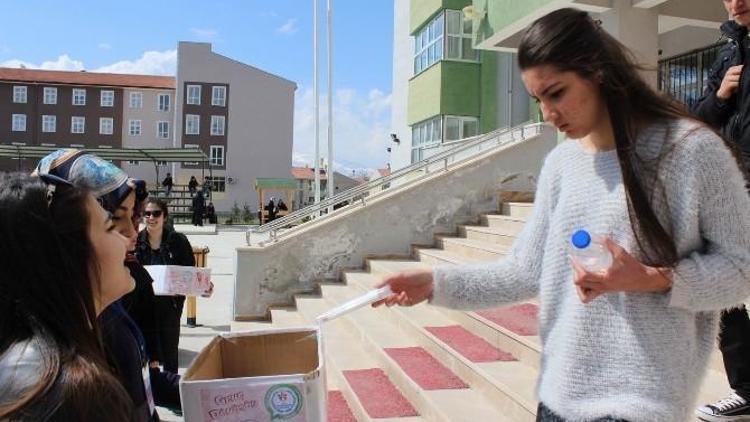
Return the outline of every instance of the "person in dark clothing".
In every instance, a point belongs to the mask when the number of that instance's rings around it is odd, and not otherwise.
[[[164,224],[168,214],[166,203],[158,199],[150,198],[147,202],[143,214],[146,219],[146,228],[139,233],[136,248],[136,256],[141,265],[172,265],[195,266],[195,260],[190,243],[185,235]],[[180,322],[184,305],[185,297],[181,295],[174,296],[156,296],[156,306],[157,322],[162,352],[162,363],[165,370],[176,373],[178,369],[178,347],[180,332]]]
[[[195,195],[196,192],[199,185],[195,176],[191,176],[188,185],[189,192],[191,196]]]
[[[171,175],[171,173],[167,173],[166,178],[162,181],[162,185],[165,189],[166,196],[170,196],[173,188],[173,179]]]
[[[718,130],[738,147],[746,169],[750,168],[750,73],[750,66],[745,66],[750,60],[750,39],[748,39],[748,27],[750,27],[750,0],[724,0],[723,3],[732,19],[721,25],[722,36],[726,41],[711,69],[703,95],[692,105],[691,110],[698,118]],[[719,343],[729,384],[733,391],[726,397],[714,403],[699,407],[695,413],[700,419],[708,421],[733,420],[750,420],[750,319],[745,305],[740,305],[722,312]]]
[[[275,203],[275,198],[271,197],[269,201],[265,207],[266,212],[267,210],[268,219],[267,217],[267,222],[269,222],[274,220],[277,212],[277,209]]]
[[[208,218],[209,222],[209,224],[217,224],[217,219],[216,215],[215,208],[212,202],[209,202],[207,206],[206,207],[206,218]]]
[[[288,206],[284,203],[283,199],[279,199],[279,201],[277,205],[278,210],[283,211],[288,211]]]
[[[210,196],[212,189],[212,182],[209,176],[206,176],[203,183],[202,188],[202,192],[204,197],[206,198],[210,198]]]
[[[193,226],[203,226],[203,221],[205,210],[205,199],[202,192],[198,192],[195,196],[192,201],[192,214],[193,212],[192,221]]]

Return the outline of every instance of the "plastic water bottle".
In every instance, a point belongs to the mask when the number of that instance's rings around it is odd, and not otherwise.
[[[593,242],[590,234],[585,230],[578,230],[573,235],[571,239],[571,245],[570,252],[576,261],[589,272],[600,272],[609,268],[612,264],[613,259],[609,250],[605,245]]]

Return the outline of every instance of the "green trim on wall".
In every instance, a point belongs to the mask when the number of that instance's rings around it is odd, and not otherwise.
[[[540,8],[554,2],[556,0],[473,0],[473,6],[478,10],[487,12],[486,17],[480,23],[474,22],[474,41],[475,45],[485,40],[510,24],[519,20],[533,13]],[[412,4],[419,1],[413,0]]]
[[[441,96],[441,70],[443,62],[438,62],[410,80],[409,85],[407,112],[407,124],[411,126],[416,123],[436,115],[440,114]]]
[[[469,116],[480,117],[480,71],[481,67],[479,63],[471,63],[447,61],[443,61],[441,80],[442,81],[441,94],[440,114],[446,115]]]
[[[412,35],[431,19],[438,11],[445,9],[461,10],[462,8],[471,4],[471,0],[411,0],[410,5],[410,33]]]
[[[480,75],[480,125],[479,127],[480,133],[487,133],[497,129],[498,121],[497,123],[498,97],[497,93],[498,73],[498,60],[496,52],[488,51],[480,51],[481,64]]]

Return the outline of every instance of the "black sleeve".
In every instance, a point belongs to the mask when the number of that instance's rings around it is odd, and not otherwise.
[[[143,266],[137,262],[126,262],[131,274],[136,282],[136,287],[133,292],[128,294],[123,297],[123,303],[128,313],[138,326],[142,333],[145,341],[147,350],[151,361],[162,361],[162,350],[159,338],[155,306],[155,295],[153,289],[153,280]]]
[[[721,49],[716,60],[712,66],[709,74],[703,94],[691,107],[691,112],[699,119],[716,129],[721,129],[726,125],[731,115],[734,114],[736,107],[733,101],[725,102],[719,99],[716,95],[726,72],[731,65],[731,50],[733,46],[728,43],[725,47]]]
[[[170,240],[170,250],[174,257],[174,261],[171,265],[195,266],[195,260],[190,242],[184,234],[176,232],[173,232]]]
[[[173,409],[181,410],[181,405],[179,389],[179,384],[180,376],[176,374],[166,371],[162,371],[157,368],[150,368],[150,377],[154,401],[156,405]]]

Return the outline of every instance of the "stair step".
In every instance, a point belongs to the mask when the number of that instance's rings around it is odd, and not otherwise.
[[[474,240],[507,247],[511,247],[516,238],[516,234],[507,233],[504,230],[492,227],[482,226],[459,226],[459,234],[464,237],[470,240]]]
[[[460,264],[478,262],[482,262],[481,260],[474,258],[463,256],[457,253],[436,248],[415,248],[415,255],[419,262],[432,266],[450,264]]]
[[[529,303],[518,304],[486,310],[478,311],[475,313],[521,336],[537,336],[539,327],[538,316],[539,309],[537,305]]]
[[[327,404],[327,422],[357,422],[357,420],[354,416],[342,392],[337,390],[335,391],[328,391]]]
[[[370,417],[375,418],[388,418],[414,416],[419,416],[418,412],[391,382],[382,369],[376,368],[353,370],[344,370],[343,373],[347,381],[351,386],[360,401]]]
[[[511,354],[496,348],[480,337],[473,334],[458,324],[453,326],[431,327],[425,327],[426,330],[471,361],[477,363],[481,362],[504,361],[514,361],[516,360]]]
[[[520,233],[526,222],[526,218],[515,217],[499,214],[487,214],[481,216],[480,220],[483,225],[502,230],[509,234],[516,235]]]
[[[499,245],[495,243],[481,241],[472,239],[452,237],[445,237],[441,236],[437,238],[437,245],[447,252],[467,258],[470,260],[485,261],[494,261],[503,257],[509,250],[509,246]]]
[[[503,202],[501,210],[502,214],[508,215],[512,217],[523,218],[527,218],[531,215],[533,208],[533,203],[511,202]]]
[[[400,366],[402,370],[424,390],[459,389],[470,388],[467,384],[421,347],[409,347],[405,348],[386,348],[385,352]]]

